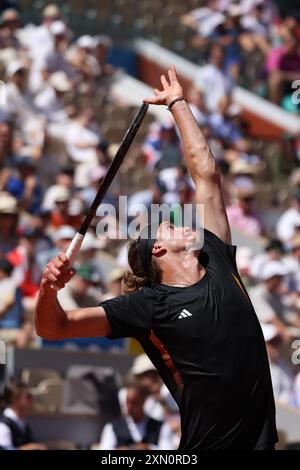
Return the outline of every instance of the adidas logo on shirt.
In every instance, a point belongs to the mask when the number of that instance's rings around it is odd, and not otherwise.
[[[178,319],[182,319],[185,318],[193,316],[191,315],[193,314],[188,311],[189,310],[183,309],[179,316],[178,315]]]

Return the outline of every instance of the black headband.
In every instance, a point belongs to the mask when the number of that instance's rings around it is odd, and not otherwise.
[[[142,262],[143,267],[145,272],[149,272],[151,265],[152,251],[156,238],[157,233],[160,223],[155,223],[146,226],[140,231],[140,236],[138,240],[138,252]]]

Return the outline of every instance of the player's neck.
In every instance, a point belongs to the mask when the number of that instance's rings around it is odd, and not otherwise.
[[[161,283],[167,285],[180,287],[184,287],[192,285],[196,283],[201,280],[205,273],[205,269],[201,266],[196,256],[191,256],[187,254],[184,258],[179,261],[178,259],[176,260],[168,266],[168,269],[162,271],[162,276]]]

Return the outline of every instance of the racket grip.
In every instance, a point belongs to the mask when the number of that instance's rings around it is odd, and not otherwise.
[[[71,267],[73,263],[76,258],[78,253],[80,250],[82,243],[84,239],[84,235],[77,233],[71,242],[66,252],[66,255],[70,262]],[[51,288],[57,291],[61,289],[54,284],[50,286],[52,287]]]
[[[66,250],[66,255],[70,262],[70,265],[72,265],[77,256],[77,255],[80,250],[82,243],[84,239],[84,235],[77,233],[73,239],[68,247],[67,252]]]

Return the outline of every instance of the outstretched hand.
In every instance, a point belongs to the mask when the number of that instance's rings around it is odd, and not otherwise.
[[[178,80],[176,72],[174,65],[168,71],[168,80],[165,75],[161,75],[161,81],[163,90],[154,89],[155,96],[145,99],[144,102],[148,104],[165,105],[169,106],[170,103],[175,99],[183,96],[183,91],[181,86]]]

